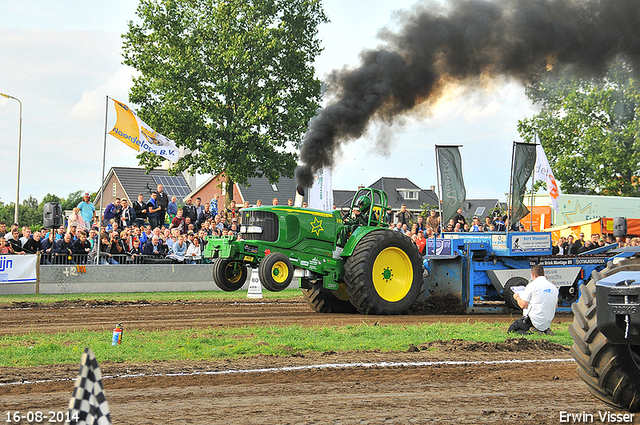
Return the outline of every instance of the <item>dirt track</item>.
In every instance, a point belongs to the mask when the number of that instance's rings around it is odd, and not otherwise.
[[[100,364],[105,377],[104,383],[114,424],[225,424],[229,423],[284,424],[371,424],[440,423],[559,424],[561,411],[593,414],[597,424],[599,411],[614,411],[591,396],[582,382],[577,379],[573,361],[547,361],[551,359],[569,360],[570,356],[566,348],[541,341],[514,339],[502,344],[454,342],[424,344],[403,352],[384,353],[378,352],[321,353],[292,357],[263,356],[233,361],[130,364],[104,362]],[[183,327],[240,326],[259,324],[301,324],[336,325],[370,323],[391,324],[478,320],[510,322],[510,316],[397,316],[323,315],[312,312],[306,304],[296,300],[288,301],[242,300],[238,302],[223,301],[152,303],[68,303],[51,306],[23,305],[0,309],[0,327],[3,335],[30,332],[56,332],[69,328],[107,330],[121,320],[130,329],[162,329]],[[37,368],[0,368],[0,420],[6,421],[6,411],[66,410],[79,365],[57,365]],[[372,363],[368,366],[323,368],[317,365]],[[310,366],[306,369],[261,371],[255,369]],[[500,360],[533,361],[529,363],[480,363]],[[386,367],[385,362],[412,362],[403,366]],[[43,383],[16,384],[34,379],[49,380]],[[220,373],[229,370],[245,370],[241,373]],[[568,322],[572,317],[560,316],[559,321]],[[114,376],[144,374],[137,377]],[[436,362],[419,365],[415,362]]]
[[[293,324],[327,326],[337,326],[366,323],[394,324],[429,323],[460,321],[500,321],[506,323],[514,319],[504,315],[477,315],[473,316],[461,315],[414,315],[392,316],[365,316],[357,314],[317,314],[302,300],[245,299],[243,300],[201,300],[195,301],[177,300],[169,302],[150,301],[126,302],[102,301],[82,301],[60,302],[49,304],[23,303],[8,305],[0,305],[0,335],[6,334],[34,332],[54,333],[67,329],[111,330],[116,323],[121,322],[126,324],[127,329],[175,329],[193,327],[221,326],[234,327],[260,325],[289,325]],[[559,320],[571,320],[570,316],[565,316]]]

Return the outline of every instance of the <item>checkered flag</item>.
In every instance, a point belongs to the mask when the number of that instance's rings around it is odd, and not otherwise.
[[[90,348],[85,348],[82,357],[79,374],[76,380],[73,393],[69,403],[69,415],[72,420],[70,424],[87,425],[112,425],[109,407],[107,402],[102,384],[102,374],[99,366],[94,354]]]

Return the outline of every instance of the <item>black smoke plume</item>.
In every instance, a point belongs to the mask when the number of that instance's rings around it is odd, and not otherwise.
[[[419,105],[437,99],[446,84],[453,81],[476,85],[480,78],[504,76],[526,82],[550,66],[570,66],[587,76],[601,76],[616,55],[624,55],[634,68],[640,70],[640,0],[454,0],[444,6],[436,2],[420,3],[404,15],[401,27],[397,32],[382,30],[380,36],[386,43],[384,48],[363,51],[360,55],[361,64],[356,68],[333,71],[329,77],[329,93],[334,101],[320,111],[311,121],[301,147],[300,158],[303,164],[296,171],[297,182],[305,188],[313,184],[313,174],[321,168],[332,164],[336,148],[344,141],[362,136],[373,119],[393,123],[395,118]]]

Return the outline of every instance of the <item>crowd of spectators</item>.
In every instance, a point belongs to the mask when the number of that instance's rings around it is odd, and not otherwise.
[[[178,205],[176,197],[168,197],[160,184],[146,202],[143,194],[139,194],[135,202],[118,198],[106,206],[102,215],[97,213],[88,193],[68,217],[65,224],[51,231],[45,228],[33,230],[27,226],[20,227],[14,222],[8,230],[6,222],[0,222],[0,254],[42,253],[41,260],[43,264],[81,264],[94,263],[107,264],[167,262],[194,264],[206,262],[202,255],[209,236],[228,236],[241,238],[239,234],[243,209],[251,206],[247,201],[239,208],[233,200],[228,207],[221,205],[217,194],[208,202],[203,203],[199,197],[194,200],[188,197],[182,206]],[[398,212],[388,214],[386,218],[390,229],[401,232],[413,241],[422,255],[426,255],[428,239],[438,237],[444,232],[486,232],[505,231],[510,225],[508,216],[484,217],[484,223],[475,215],[469,223],[460,210],[443,227],[435,210],[431,210],[426,219],[421,216],[415,217],[403,204]],[[581,232],[577,238],[571,235],[566,238],[562,237],[553,246],[553,255],[575,255],[616,242],[620,245],[640,245],[640,238],[612,240],[610,236],[594,234],[587,241]],[[510,227],[511,230],[526,231],[520,223]],[[278,199],[274,198],[271,205],[278,205]],[[257,200],[255,206],[261,206],[263,201]],[[288,199],[287,205],[293,205],[292,199]]]
[[[218,204],[218,194],[209,202],[203,203],[199,197],[194,201],[190,198],[185,199],[185,204],[179,208],[175,197],[169,200],[160,184],[146,201],[140,193],[136,202],[130,203],[128,199],[117,198],[106,206],[102,215],[97,213],[87,194],[66,220],[66,224],[52,230],[44,228],[33,231],[27,226],[20,227],[14,223],[8,231],[6,222],[0,222],[0,254],[29,254],[41,253],[41,263],[46,264],[91,264],[97,261],[101,264],[146,263],[175,263],[194,264],[206,262],[202,255],[209,236],[223,236],[240,237],[241,210],[250,206],[247,201],[240,209],[233,200],[227,208]]]
[[[434,238],[439,236],[444,232],[488,232],[505,231],[508,226],[510,226],[508,216],[485,217],[483,222],[478,216],[474,216],[469,223],[462,213],[462,209],[458,209],[455,215],[445,225],[441,225],[440,218],[436,210],[430,210],[426,219],[419,214],[415,219],[412,212],[403,204],[398,212],[388,214],[387,219],[390,229],[401,232],[411,239],[417,246],[421,254],[425,256],[427,249],[427,239]],[[517,223],[510,228],[514,231],[527,231],[521,224]]]
[[[640,239],[636,237],[622,238],[616,238],[615,241],[611,235],[601,235],[597,233],[592,234],[589,239],[585,239],[585,234],[580,232],[578,236],[571,235],[560,237],[557,242],[554,242],[552,250],[553,255],[575,255],[580,254],[602,247],[616,243],[620,246],[636,246],[640,244]]]
[[[498,215],[494,217],[487,216],[482,220],[475,215],[469,223],[462,213],[462,209],[458,209],[454,217],[447,222],[445,226],[441,226],[440,219],[436,210],[430,210],[426,220],[420,215],[414,218],[413,213],[406,209],[406,205],[402,205],[399,211],[386,217],[390,229],[401,232],[413,241],[422,255],[426,255],[428,239],[441,236],[443,232],[504,232],[508,227],[510,231],[527,232],[527,229],[520,223],[510,224],[508,215]],[[610,235],[591,234],[590,239],[586,240],[584,233],[580,233],[578,237],[570,236],[561,238],[552,244],[552,255],[576,255],[617,242],[619,246],[640,246],[640,238],[636,237],[620,238],[615,239]]]

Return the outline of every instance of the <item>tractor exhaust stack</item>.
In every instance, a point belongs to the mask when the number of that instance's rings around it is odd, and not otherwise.
[[[296,190],[296,195],[295,197],[294,206],[297,207],[301,208],[303,203],[305,192],[303,187],[302,186],[298,186]]]

